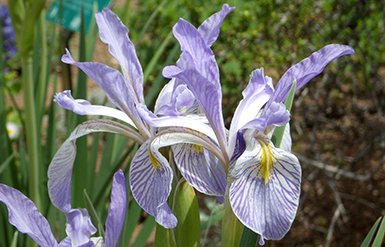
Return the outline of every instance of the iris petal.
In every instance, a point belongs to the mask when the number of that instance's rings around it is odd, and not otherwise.
[[[178,66],[168,66],[163,71],[164,76],[168,78],[176,78],[185,83],[198,101],[204,112],[208,120],[212,126],[220,144],[222,150],[226,153],[226,139],[224,123],[222,112],[222,96],[220,83],[218,66],[215,60],[214,54],[210,48],[205,42],[197,30],[191,24],[181,18],[173,29],[174,36],[177,38],[181,46],[182,54],[176,65]]]
[[[263,106],[269,99],[273,92],[273,90],[269,84],[270,78],[264,76],[263,68],[252,71],[251,75],[250,80],[246,88],[242,92],[243,96],[243,100],[241,100],[236,109],[230,126],[228,152],[233,153],[235,149],[237,135],[236,133],[247,123],[256,118],[258,114]]]
[[[136,94],[137,98],[140,103],[144,103],[143,90],[143,75],[142,68],[137,57],[134,46],[128,36],[128,30],[121,21],[112,11],[108,9],[104,9],[103,11],[95,15],[96,20],[99,30],[99,35],[102,41],[107,44],[109,48],[109,52],[117,59],[121,66],[124,75],[128,80],[130,84],[129,86],[132,86]]]
[[[127,198],[125,177],[123,172],[120,170],[114,174],[112,187],[111,198],[111,202],[109,207],[108,214],[106,222],[106,226],[105,239],[106,247],[114,247],[119,239],[124,223],[126,212],[126,208]]]
[[[59,106],[63,108],[74,112],[79,115],[96,115],[112,117],[120,120],[125,122],[134,127],[135,126],[132,120],[123,112],[119,110],[109,107],[98,105],[91,105],[87,100],[74,99],[71,94],[71,90],[66,90],[62,92],[57,94],[56,94],[54,100]]]
[[[19,191],[4,184],[0,184],[0,202],[4,203],[8,210],[9,216],[9,223],[16,227],[18,231],[26,234],[32,238],[39,246],[46,247],[59,246],[53,235],[49,224],[45,218],[41,214],[37,209],[33,202],[24,195]]]
[[[226,17],[231,11],[235,9],[235,7],[231,7],[227,4],[223,4],[221,11],[217,12],[216,13],[212,15],[202,23],[198,29],[198,31],[208,46],[212,46],[212,45],[217,39],[219,35],[222,23]]]
[[[308,57],[293,66],[288,70],[285,73],[281,78],[278,83],[273,97],[271,101],[279,102],[283,102],[286,98],[290,90],[292,83],[296,80],[297,85],[296,88],[298,90],[304,86],[313,78],[320,74],[329,63],[338,58],[345,55],[353,54],[354,50],[350,47],[345,45],[334,44],[330,44],[315,52]]]
[[[261,243],[266,239],[278,240],[283,238],[290,228],[295,216],[298,207],[300,191],[301,175],[301,170],[298,159],[292,154],[280,149],[274,148],[270,142],[269,146],[273,160],[273,165],[270,171],[270,176],[267,182],[262,176],[260,168],[261,162],[264,154],[258,141],[252,140],[247,149],[236,162],[231,173],[234,180],[230,186],[229,195],[231,206],[234,212],[243,224],[261,236]]]
[[[49,166],[48,171],[48,190],[51,201],[57,208],[63,212],[68,212],[71,208],[71,191],[72,171],[76,155],[76,139],[85,135],[96,132],[102,132],[117,133],[130,136],[130,133],[135,134],[131,129],[119,123],[108,120],[91,120],[81,124],[76,128],[62,145],[56,153]]]
[[[166,164],[151,152],[149,147],[150,139],[142,145],[141,146],[136,153],[131,163],[129,177],[132,194],[135,199],[138,203],[146,212],[155,217],[156,222],[166,228],[173,228],[177,225],[177,220],[167,204],[167,200],[171,191],[172,175],[172,169],[166,162]]]
[[[177,144],[172,147],[175,162],[182,175],[187,181],[191,185],[200,192],[209,195],[223,197],[225,193],[226,185],[226,174],[224,169],[217,158],[207,150],[201,146],[194,144]]]
[[[67,221],[66,226],[66,231],[67,235],[71,240],[72,246],[82,246],[90,242],[90,236],[96,233],[96,229],[93,225],[86,209],[72,209],[66,213],[66,217]]]
[[[213,130],[209,125],[205,123],[207,120],[199,116],[194,115],[184,116],[166,116],[158,117],[153,114],[144,106],[138,106],[138,111],[141,116],[144,120],[146,122],[151,126],[156,128],[175,127],[182,127],[191,129],[199,132],[209,137],[216,142],[217,139]]]
[[[62,56],[62,60],[64,63],[71,64],[76,66],[82,70],[100,86],[107,96],[112,103],[127,114],[134,121],[140,119],[136,112],[135,103],[135,93],[130,86],[128,87],[121,73],[114,69],[106,65],[100,63],[92,62],[76,62],[72,57],[69,51],[66,49],[66,54]]]

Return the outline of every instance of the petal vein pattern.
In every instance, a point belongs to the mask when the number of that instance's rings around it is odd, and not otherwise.
[[[222,199],[225,193],[226,187],[226,173],[223,166],[217,158],[206,149],[196,144],[178,144],[172,146],[175,162],[182,175],[190,185],[191,185],[199,191],[207,195],[217,196]]]
[[[152,152],[149,147],[150,139],[143,144],[141,146],[136,153],[131,163],[129,176],[132,195],[138,203],[146,212],[155,217],[156,222],[166,228],[174,228],[178,221],[167,204],[167,200],[171,190],[171,185],[173,176],[171,167],[167,163],[160,159],[161,155]],[[158,163],[154,166],[153,161],[150,157],[150,153],[156,157],[154,157]]]
[[[288,70],[285,73],[278,82],[274,95],[271,100],[277,102],[283,102],[286,98],[290,90],[292,84],[296,79],[297,85],[296,89],[299,90],[304,86],[312,79],[321,73],[328,64],[334,60],[342,56],[352,54],[355,52],[351,47],[344,45],[330,44],[315,52],[308,57],[293,66]]]
[[[13,188],[3,184],[0,184],[0,202],[4,203],[8,210],[9,216],[9,223],[16,227],[18,231],[26,234],[32,238],[39,246],[46,247],[53,247],[58,246],[58,244],[52,233],[49,223],[47,221],[41,214],[37,209],[33,202],[19,191]]]
[[[134,102],[144,103],[143,90],[143,75],[142,68],[137,57],[133,43],[130,40],[128,36],[128,29],[123,24],[119,18],[108,9],[104,9],[103,11],[95,15],[96,20],[99,30],[99,36],[104,43],[108,45],[109,51],[118,61],[120,64],[124,75],[130,83],[126,86],[132,87],[135,92]]]
[[[48,173],[48,190],[51,201],[57,208],[63,212],[68,212],[71,208],[71,192],[72,170],[76,155],[76,139],[90,133],[99,132],[107,132],[125,135],[133,138],[140,143],[143,142],[142,137],[137,134],[137,133],[126,126],[119,123],[108,120],[91,120],[81,124],[72,132],[70,136],[63,144],[56,153],[49,166]]]
[[[253,148],[249,146],[246,150],[236,162],[231,173],[234,180],[230,187],[229,194],[231,206],[234,212],[243,224],[257,233],[261,235],[261,244],[266,239],[280,240],[288,232],[294,219],[298,207],[300,191],[301,177],[301,170],[298,159],[292,154],[280,149],[275,148],[271,145],[271,152],[273,159],[273,165],[270,171],[268,182],[264,178],[264,174],[261,174],[260,166],[263,161],[263,152],[259,141],[254,140],[252,144]]]
[[[91,105],[88,101],[80,99],[74,99],[71,94],[71,90],[66,90],[56,94],[54,100],[59,106],[65,109],[72,111],[76,114],[81,115],[97,115],[111,117],[118,119],[130,125],[135,128],[136,127],[132,120],[123,112],[119,110],[109,107],[98,105]]]

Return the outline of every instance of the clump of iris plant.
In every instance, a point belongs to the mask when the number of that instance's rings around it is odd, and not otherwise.
[[[47,220],[40,213],[33,202],[19,191],[4,184],[0,184],[0,202],[4,203],[8,210],[9,214],[9,222],[21,232],[26,234],[34,240],[36,244],[42,247],[68,247],[75,246],[90,247],[94,246],[99,247],[115,247],[119,239],[124,223],[126,211],[127,196],[124,173],[120,170],[114,174],[111,195],[111,199],[105,226],[105,237],[90,237],[96,233],[96,229],[92,223],[88,213],[86,209],[75,209],[69,208],[64,213],[66,217],[66,231],[67,237],[58,243],[53,234],[50,226]]]
[[[50,165],[48,175],[49,179],[48,183],[49,195],[54,205],[64,212],[70,208],[70,200],[72,169],[76,154],[76,139],[89,133],[105,131],[125,135],[142,144],[131,161],[129,177],[132,194],[140,206],[151,215],[155,217],[157,223],[167,228],[174,228],[177,224],[177,220],[167,203],[172,187],[173,171],[168,161],[159,150],[170,145],[177,168],[189,184],[202,193],[217,197],[219,202],[228,201],[234,213],[242,223],[260,236],[260,244],[269,239],[279,240],[288,232],[295,217],[300,196],[301,168],[297,157],[291,153],[291,142],[289,122],[290,114],[283,103],[286,99],[294,82],[296,91],[301,89],[313,78],[321,73],[327,64],[339,57],[354,53],[353,49],[348,46],[334,44],[326,46],[290,68],[281,78],[274,89],[271,77],[264,75],[263,68],[254,70],[251,74],[249,83],[242,93],[243,97],[235,112],[229,130],[225,127],[223,118],[221,85],[218,66],[211,47],[218,37],[221,25],[225,18],[234,8],[225,4],[220,11],[212,15],[197,28],[181,18],[174,27],[173,32],[181,47],[181,55],[175,65],[164,68],[163,75],[171,80],[159,94],[153,113],[144,105],[143,88],[143,73],[133,45],[128,36],[128,30],[110,10],[106,9],[95,15],[101,40],[109,46],[109,52],[120,62],[121,72],[106,65],[93,62],[76,62],[68,51],[62,58],[63,62],[79,67],[101,87],[109,99],[118,109],[92,104],[83,99],[74,99],[68,90],[57,94],[55,100],[60,106],[81,115],[100,115],[115,118],[115,120],[92,120],[79,125],[58,151]],[[282,142],[280,146],[275,146],[271,140],[275,127],[285,126]]]

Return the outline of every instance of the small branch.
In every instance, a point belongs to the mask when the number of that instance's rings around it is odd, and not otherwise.
[[[347,171],[321,162],[314,160],[312,160],[302,155],[298,154],[295,155],[300,159],[300,160],[306,164],[311,165],[318,168],[335,174],[335,176],[341,176],[355,180],[361,181],[362,182],[366,181],[370,179],[372,174],[368,173],[364,175],[355,174],[354,172]]]
[[[343,206],[339,205],[335,211],[330,225],[328,231],[325,243],[325,247],[329,247],[331,243],[333,237],[335,225],[343,210]]]

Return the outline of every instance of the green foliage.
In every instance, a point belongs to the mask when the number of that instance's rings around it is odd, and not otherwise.
[[[361,245],[361,247],[367,247],[371,246],[374,247],[381,247],[384,239],[385,231],[385,218],[383,217],[379,217],[381,218],[378,218],[372,227],[363,241]],[[372,245],[369,244],[373,243],[372,244]]]

